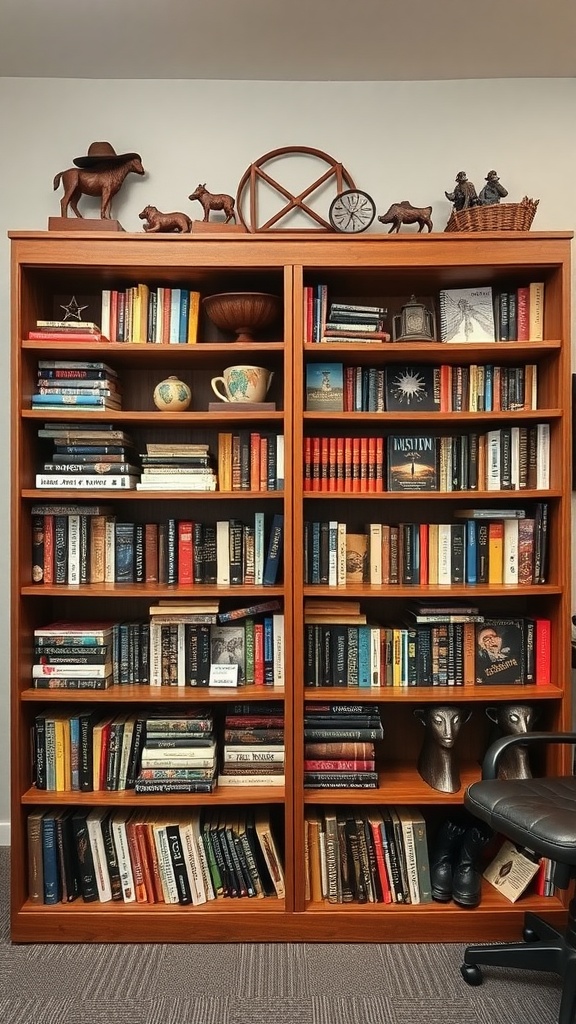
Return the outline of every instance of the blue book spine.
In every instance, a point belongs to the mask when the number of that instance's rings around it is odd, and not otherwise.
[[[282,557],[283,537],[283,514],[275,514],[273,518],[263,577],[263,586],[273,586],[277,580],[280,563]]]
[[[484,392],[484,411],[489,412],[493,411],[493,389],[494,367],[491,365],[486,365],[485,369]]]
[[[73,395],[51,394],[41,394],[32,396],[32,407],[39,406],[68,405],[74,405],[98,407],[104,407],[108,399],[98,395]]]
[[[312,543],[311,574],[310,583],[315,585],[320,583],[320,545],[321,525],[319,521],[312,522]]]
[[[370,652],[370,643],[371,639],[370,632],[370,627],[366,625],[360,625],[358,628],[358,684],[360,688],[370,687],[371,682],[370,675],[370,665],[371,661]]]
[[[466,521],[466,556],[465,560],[466,570],[466,584],[477,584],[477,524],[474,518]]]
[[[60,883],[58,867],[58,859],[55,818],[49,814],[42,817],[42,844],[44,891],[44,904],[54,905],[60,901]]]
[[[181,289],[181,295],[179,321],[179,335],[178,339],[180,344],[186,344],[188,335],[188,327],[190,303],[190,293],[188,289]]]

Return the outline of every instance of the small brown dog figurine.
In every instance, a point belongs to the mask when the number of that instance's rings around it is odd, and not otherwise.
[[[82,219],[83,215],[79,210],[77,204],[82,195],[101,196],[101,219],[111,219],[110,207],[112,200],[119,190],[128,174],[133,172],[139,175],[145,174],[139,154],[129,153],[118,155],[109,142],[97,142],[90,145],[87,156],[74,159],[76,166],[58,173],[54,178],[53,187],[56,191],[61,181],[64,188],[64,194],[61,200],[61,217],[68,217],[68,207],[71,206],[76,216]]]
[[[227,223],[233,218],[236,224],[236,215],[234,209],[235,201],[232,196],[225,194],[213,194],[207,191],[205,183],[198,185],[192,194],[188,197],[190,201],[198,200],[201,204],[204,210],[204,222],[209,221],[210,211],[223,211],[226,215],[225,223]]]
[[[139,215],[139,219],[147,221],[143,226],[144,232],[173,232],[188,233],[191,231],[192,223],[191,219],[185,214],[180,212],[162,213],[154,206],[148,205],[143,209]]]

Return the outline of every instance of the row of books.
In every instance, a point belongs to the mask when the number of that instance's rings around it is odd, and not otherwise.
[[[304,583],[310,585],[344,587],[352,583],[368,583],[372,585],[419,585],[482,584],[530,586],[546,582],[548,553],[548,503],[537,503],[532,517],[521,510],[492,510],[494,518],[468,518],[462,523],[368,523],[363,533],[350,532],[346,523],[335,521],[305,521],[304,526]]]
[[[543,341],[544,335],[545,283],[540,281],[503,290],[481,285],[442,289],[437,296],[424,297],[423,304],[428,311],[433,328],[431,332],[414,340],[437,340],[450,343],[507,342]],[[409,296],[373,300],[376,304],[370,305],[365,302],[331,302],[328,297],[328,286],[324,283],[304,287],[304,339],[306,343],[318,343],[366,341],[380,343],[391,340],[387,331],[389,307],[400,312],[403,304],[408,303]],[[436,322],[435,309],[437,305],[439,314]]]
[[[171,811],[95,808],[88,812],[81,808],[51,808],[32,811],[27,819],[29,900],[34,904],[70,903],[80,898],[87,903],[116,901],[126,903],[200,905],[213,900],[244,897],[284,899],[285,887],[281,848],[272,826],[267,807],[249,808],[182,808]]]
[[[198,339],[198,329],[200,306],[200,292],[192,289],[160,286],[151,289],[147,284],[140,283],[122,290],[116,289],[102,289],[102,334],[111,341],[164,344],[195,344]]]
[[[285,779],[285,740],[283,707],[272,711],[270,706],[261,703],[257,706],[252,705],[240,714],[235,711],[226,710],[223,726],[223,741],[222,756],[218,778],[218,786],[283,786]]]
[[[509,366],[480,365],[454,366],[447,364],[432,366],[425,364],[388,365],[383,368],[314,362],[306,365],[306,411],[387,412],[403,412],[418,411],[443,412],[462,411],[481,412],[527,410],[537,410],[537,365]]]
[[[358,759],[341,759],[337,752],[342,744],[350,739],[350,729],[357,733],[357,740],[372,745],[384,736],[379,706],[375,704],[358,706],[349,705],[305,703],[304,712],[304,744],[322,741],[326,746],[328,753],[325,759],[305,758],[304,766],[304,788],[376,789],[380,785],[374,756]],[[334,757],[330,756],[332,746],[334,750]]]
[[[343,437],[339,436],[307,436],[304,440],[304,492],[335,493],[380,493],[385,490],[393,492],[486,490],[490,491],[531,489],[546,490],[550,487],[550,423],[540,423],[529,427],[509,427],[493,429],[483,434],[473,432],[445,436],[404,434],[400,435]]]
[[[425,624],[399,622],[389,625],[340,623],[336,614],[331,621],[305,623],[304,650],[305,654],[304,683],[307,687],[350,687],[369,688],[434,686],[551,684],[551,620],[543,617],[498,618],[467,615],[447,616],[437,616],[438,621]],[[376,737],[366,734],[359,727],[351,729],[347,738],[353,740],[369,740]]]
[[[432,902],[428,845],[426,821],[418,808],[392,805],[377,807],[338,807],[306,808],[306,892],[312,902],[375,904],[424,904]]]
[[[148,623],[81,623],[57,622],[34,630],[35,663],[32,669],[33,686],[37,689],[107,689],[114,685],[137,684],[156,686],[241,686],[248,684],[267,686],[284,686],[284,616],[281,612],[255,613],[231,624],[215,624],[216,614],[186,611],[186,605],[178,612],[160,604]]]
[[[92,506],[48,504],[32,506],[32,582],[39,584],[78,585],[100,583],[164,583],[182,586],[206,583],[226,585],[274,585],[280,577],[283,546],[283,516],[275,513],[267,522],[264,512],[255,512],[251,524],[236,519],[205,523],[170,518],[161,523],[120,522],[109,507],[98,505]]]

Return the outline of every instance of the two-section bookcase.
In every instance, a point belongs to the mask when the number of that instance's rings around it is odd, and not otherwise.
[[[511,938],[527,906],[556,919],[565,913],[560,898],[525,897],[513,906],[488,886],[477,909],[468,912],[452,904],[399,905],[311,902],[306,889],[306,814],[309,808],[402,805],[421,808],[430,826],[461,805],[464,786],[480,775],[479,764],[491,733],[485,707],[504,702],[525,701],[538,707],[540,729],[569,727],[570,519],[570,234],[564,233],[349,237],[314,234],[186,237],[14,232],[12,236],[12,662],[12,938],[17,941],[421,941]],[[221,790],[208,795],[153,797],[124,793],[38,792],[32,784],[29,731],[36,712],[54,703],[87,704],[122,710],[167,702],[180,707],[201,699],[219,707],[235,692],[122,686],[101,693],[39,691],[30,687],[34,628],[57,619],[137,618],[157,599],[198,595],[221,598],[223,608],[236,607],[277,595],[282,600],[285,619],[284,688],[248,687],[237,693],[241,699],[283,702],[286,734],[286,788]],[[220,430],[268,430],[285,436],[285,486],[283,492],[147,493],[129,490],[112,495],[116,511],[138,521],[183,516],[211,521],[259,511],[284,513],[284,575],[276,588],[197,586],[178,588],[147,584],[35,585],[31,578],[31,508],[37,501],[92,501],[91,491],[36,491],[34,476],[44,457],[36,431],[44,422],[87,418],[82,412],[33,412],[31,402],[38,358],[103,359],[120,374],[124,396],[122,411],[101,413],[102,418],[132,432],[139,443],[196,439],[214,444]],[[286,900],[217,900],[199,907],[110,903],[39,905],[28,902],[26,819],[31,809],[46,806],[258,805],[272,805],[283,826]],[[541,616],[552,621],[551,683],[537,686],[304,687],[304,603],[311,598],[358,600],[370,621],[386,625],[409,600],[437,601],[447,598],[479,604],[486,615]],[[545,499],[549,513],[549,567],[545,582],[537,585],[378,585],[362,582],[337,587],[304,583],[305,521],[337,520],[358,534],[370,523],[444,523],[463,507],[531,507]],[[306,438],[462,434],[546,422],[550,430],[550,485],[546,492],[531,490],[323,493],[304,489]],[[52,318],[54,294],[98,295],[103,288],[122,288],[139,283],[196,288],[204,295],[228,291],[266,291],[284,297],[283,332],[250,345],[234,343],[201,319],[197,345],[49,343],[25,340],[38,319]],[[330,301],[381,305],[395,310],[412,295],[437,302],[440,289],[489,284],[495,291],[520,288],[534,281],[545,282],[544,341],[442,345],[436,342],[324,344],[304,342],[304,290],[325,283]],[[538,409],[503,412],[313,412],[306,409],[306,368],[315,362],[380,369],[390,365],[538,365]],[[386,737],[377,750],[380,785],[375,791],[304,788],[304,703],[327,699],[339,702],[378,702]],[[423,729],[412,711],[434,704],[458,704],[473,712],[460,744],[462,788],[448,795],[427,787],[416,770]],[[276,412],[208,411],[211,377],[240,362],[273,368]],[[192,405],[186,413],[159,414],[152,402],[153,385],[172,373],[192,384]],[[542,771],[569,771],[568,753],[552,747]]]

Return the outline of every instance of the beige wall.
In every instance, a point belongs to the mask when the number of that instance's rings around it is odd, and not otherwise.
[[[5,233],[10,229],[45,229],[48,216],[59,214],[59,194],[52,193],[52,177],[85,151],[92,140],[109,139],[119,152],[138,150],[148,173],[145,180],[132,178],[113,209],[126,230],[140,231],[139,211],[149,202],[164,210],[181,209],[198,218],[200,207],[186,198],[200,180],[214,191],[234,192],[248,164],[273,148],[294,144],[322,148],[344,163],[358,186],[373,195],[380,214],[393,202],[408,198],[415,206],[432,204],[435,227],[442,231],[451,210],[443,191],[452,188],[456,172],[464,168],[479,189],[488,170],[496,168],[513,201],[527,194],[542,200],[533,228],[541,230],[576,229],[576,80],[540,80],[340,83],[50,80],[0,79],[0,450],[9,447],[9,248]],[[8,839],[9,534],[9,465],[7,459],[0,461],[0,844]],[[286,183],[309,180],[308,168],[300,165]]]

